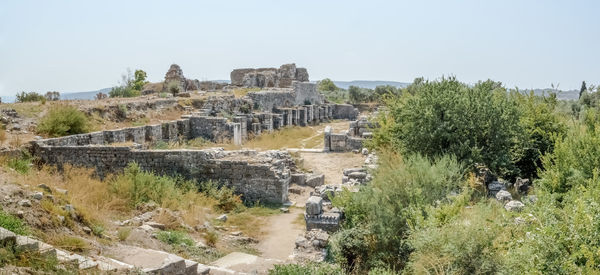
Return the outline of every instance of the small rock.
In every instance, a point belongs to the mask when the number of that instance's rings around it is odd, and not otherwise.
[[[46,198],[49,200],[54,201],[54,196],[52,195],[46,195]]]
[[[92,231],[91,228],[90,228],[86,226],[85,226],[81,229],[87,234],[91,234]]]
[[[355,154],[359,154],[361,152],[357,149],[355,149],[351,151]]]
[[[235,236],[239,236],[243,233],[239,231],[234,231],[236,232],[231,232],[230,235]]]
[[[283,207],[279,209],[282,213],[289,213],[289,209],[284,207]]]
[[[16,212],[16,216],[20,218],[23,218],[24,216],[24,211],[20,210]]]
[[[52,191],[50,187],[44,184],[39,184],[38,187],[39,188],[43,190],[48,193],[52,193]]]
[[[226,220],[227,222],[227,218],[228,218],[226,214],[223,214],[216,218],[217,220],[225,222]]]
[[[26,207],[31,207],[31,201],[26,199],[19,201],[18,204],[19,206]]]
[[[154,228],[161,230],[165,230],[166,228],[167,227],[163,224],[155,222],[147,222],[143,224],[151,227]]]
[[[36,200],[40,200],[43,199],[43,192],[35,192],[34,194],[33,192],[32,198]]]
[[[66,204],[63,208],[65,211],[70,212],[74,212],[75,210],[75,208],[70,204]]]
[[[369,154],[369,150],[366,148],[362,148],[361,154],[362,153],[364,155],[368,155]]]
[[[146,232],[153,232],[157,230],[157,229],[147,224],[143,224],[142,226],[138,227],[140,229]]]
[[[196,241],[196,247],[204,248],[208,247],[207,246],[204,242],[200,241]]]
[[[521,202],[517,200],[512,200],[505,205],[505,209],[509,211],[513,211],[518,212],[522,210],[522,207],[523,209],[525,205]]]
[[[512,199],[512,196],[509,191],[501,190],[496,193],[496,199],[502,202],[509,201],[513,200]]]
[[[65,217],[60,215],[57,216],[57,217],[61,224],[62,223],[65,221]]]
[[[514,223],[518,225],[521,224],[525,224],[526,222],[527,221],[523,218],[521,217],[517,217],[514,219]]]

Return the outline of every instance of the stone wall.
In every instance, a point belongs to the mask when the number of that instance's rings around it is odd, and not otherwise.
[[[253,103],[253,107],[257,108],[263,111],[271,111],[275,108],[283,108],[304,105],[319,105],[324,104],[325,101],[323,95],[317,91],[316,84],[305,82],[292,82],[292,88],[276,89],[271,89],[248,93],[247,97],[251,99]]]
[[[283,64],[279,69],[273,68],[267,68],[249,69],[251,68],[237,69],[233,70],[230,75],[232,85],[236,86],[251,87],[258,87],[262,88],[267,87],[277,87],[282,88],[291,87],[294,81],[308,82],[309,78],[307,70],[304,68],[296,68],[296,64]]]
[[[39,140],[31,142],[41,146],[81,146],[131,142],[142,144],[149,142],[166,141],[164,142],[175,141],[182,139],[191,139],[201,137],[214,142],[222,142],[228,140],[235,142],[237,135],[239,141],[242,135],[241,123],[228,122],[226,118],[218,117],[198,116],[188,116],[185,118],[160,124],[96,132]]]
[[[341,152],[355,151],[363,148],[364,138],[356,137],[349,135],[347,130],[346,132],[337,134],[332,132],[332,128],[330,126],[326,126],[324,133],[324,151]]]
[[[269,151],[261,153],[254,151],[226,151],[214,149],[198,150],[138,150],[127,147],[97,146],[40,146],[36,145],[32,150],[43,162],[56,165],[60,168],[66,164],[85,167],[94,168],[98,175],[102,177],[110,173],[116,173],[121,171],[131,162],[137,163],[143,170],[150,171],[163,175],[180,175],[186,178],[200,181],[215,180],[234,188],[237,193],[242,194],[245,200],[266,202],[281,203],[287,201],[287,192],[290,179],[290,172],[287,158],[291,158],[287,152]]]
[[[333,111],[333,115],[332,115],[334,119],[348,119],[353,120],[357,119],[359,112],[355,107],[349,104],[336,104],[334,107]]]

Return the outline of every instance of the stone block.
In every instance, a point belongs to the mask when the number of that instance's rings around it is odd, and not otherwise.
[[[322,206],[323,200],[321,197],[315,196],[310,196],[306,203],[306,213],[309,215],[318,215],[322,213]]]

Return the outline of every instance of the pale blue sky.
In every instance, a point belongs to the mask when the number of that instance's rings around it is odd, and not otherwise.
[[[503,82],[509,87],[532,88],[549,87],[551,83],[559,83],[562,89],[578,89],[582,80],[595,84],[600,83],[600,1],[332,1],[45,1],[3,0],[0,4],[0,96],[13,95],[20,90],[44,92],[50,90],[65,92],[94,90],[115,85],[126,68],[140,68],[148,72],[149,80],[160,81],[171,63],[180,64],[187,78],[208,79],[228,79],[233,68],[277,66],[291,62],[308,69],[312,81],[327,77],[337,80],[391,80],[409,82],[420,75],[431,79],[452,73],[465,83],[490,78]]]

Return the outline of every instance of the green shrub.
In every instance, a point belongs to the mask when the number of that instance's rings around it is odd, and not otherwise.
[[[27,155],[22,155],[24,156],[18,157],[9,158],[6,163],[7,167],[14,169],[16,171],[21,174],[26,174],[30,171],[32,164],[32,160],[31,156]]]
[[[200,191],[208,197],[213,198],[217,201],[216,205],[218,209],[228,212],[234,210],[242,208],[243,206],[240,195],[236,195],[233,188],[229,188],[225,186],[219,186],[217,182],[213,181],[207,181],[200,183]]]
[[[375,267],[383,267],[399,270],[403,268],[412,250],[407,240],[411,230],[410,226],[420,219],[425,209],[434,205],[448,201],[447,196],[452,193],[459,193],[462,185],[463,169],[455,159],[450,157],[445,157],[432,161],[420,156],[410,156],[404,159],[394,154],[385,153],[380,156],[379,167],[375,172],[373,181],[357,193],[346,192],[333,198],[333,204],[344,209],[346,219],[343,225],[344,229],[334,235],[331,242],[331,249],[334,259],[346,270],[360,273],[365,272]]]
[[[180,178],[176,178],[165,176],[158,176],[151,172],[142,171],[140,167],[135,163],[130,163],[124,170],[122,174],[117,177],[110,183],[113,193],[118,194],[128,199],[132,207],[151,201],[160,204],[167,201],[177,201],[184,194],[191,191],[195,191],[195,184],[190,181],[186,181]]]
[[[185,233],[180,231],[162,231],[157,234],[157,239],[167,244],[174,245],[179,245],[194,246],[195,242]]]
[[[503,269],[503,251],[507,248],[496,244],[504,241],[505,234],[510,232],[510,228],[513,227],[505,217],[502,206],[496,203],[481,203],[466,209],[462,202],[458,202],[461,211],[441,222],[435,218],[426,220],[422,226],[416,226],[409,239],[410,245],[414,250],[410,257],[410,261],[404,271],[408,274],[434,274],[442,270],[447,274],[499,274]],[[435,217],[438,209],[434,209],[429,217]]]
[[[534,96],[533,92],[527,95],[521,93],[517,91],[511,94],[513,100],[521,112],[519,121],[524,134],[518,147],[514,150],[514,157],[519,172],[519,176],[533,179],[537,177],[537,170],[542,167],[542,156],[553,151],[555,141],[566,133],[566,126],[556,111],[557,101],[555,93],[548,97],[542,97]]]
[[[278,264],[273,267],[273,269],[269,270],[269,275],[303,275],[307,274],[314,275],[342,275],[344,274],[343,270],[336,266],[325,263],[309,263],[304,265],[298,264]]]
[[[513,175],[518,172],[513,161],[513,149],[518,142],[521,135],[518,110],[501,84],[490,80],[471,86],[458,82],[453,76],[436,81],[416,82],[407,88],[408,92],[398,97],[393,97],[385,102],[389,111],[380,117],[379,122],[382,127],[374,132],[374,146],[385,146],[406,154],[417,153],[430,157],[434,157],[449,154],[453,155],[470,167],[476,163],[484,163],[493,171],[502,175],[509,174]]]
[[[40,94],[35,92],[31,92],[27,93],[26,92],[16,93],[16,102],[22,103],[25,102],[33,102],[40,101],[44,103],[45,103],[46,99],[47,98]]]
[[[20,219],[5,212],[0,209],[0,227],[1,227],[19,235],[27,235],[29,230],[28,229],[26,224]]]
[[[58,106],[49,111],[49,113],[41,119],[37,127],[37,133],[44,134],[53,137],[57,137],[61,136],[79,134],[88,132],[90,128],[89,120],[84,113],[71,106]]]
[[[170,81],[172,82],[167,83],[167,92],[172,93],[170,94],[176,95],[179,93],[183,92],[182,87],[181,87],[179,82],[175,81]]]
[[[322,80],[317,82],[317,86],[319,91],[334,91],[339,90],[339,89],[330,78],[326,78]]]
[[[136,97],[141,95],[141,91],[133,89],[132,87],[124,86],[116,86],[118,87],[113,87],[109,93],[110,98],[119,97]]]

